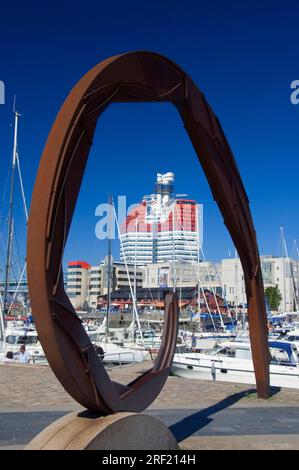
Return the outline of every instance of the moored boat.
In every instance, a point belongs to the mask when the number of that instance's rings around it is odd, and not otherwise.
[[[175,354],[171,370],[173,374],[181,377],[197,379],[242,383],[255,384],[255,379],[250,342],[223,342],[208,353],[204,354],[200,353],[193,353]],[[298,352],[296,347],[293,343],[282,341],[269,341],[270,365],[270,385],[274,386],[294,388],[299,388],[299,375]]]

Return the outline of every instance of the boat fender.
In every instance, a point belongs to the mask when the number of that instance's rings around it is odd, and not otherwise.
[[[214,362],[212,362],[211,367],[211,372],[212,380],[215,381],[216,379],[216,368]]]

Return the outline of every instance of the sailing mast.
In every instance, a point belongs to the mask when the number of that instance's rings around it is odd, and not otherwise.
[[[286,275],[288,275],[289,280],[290,278],[292,292],[293,294],[293,308],[294,306],[297,313],[298,311],[298,304],[296,295],[296,291],[294,277],[291,268],[290,263],[290,259],[288,255],[288,251],[287,249],[286,242],[284,234],[284,228],[282,225],[280,228],[281,236],[281,240],[283,255],[283,268],[284,286],[285,308],[285,312],[286,310]],[[286,270],[285,261],[287,261],[287,272],[285,272]]]
[[[235,249],[234,268],[234,302],[235,306],[236,324],[238,320],[238,300],[239,296],[238,295],[239,291],[238,274],[238,254],[236,249]],[[243,323],[243,316],[242,318],[242,323]],[[243,324],[242,324],[242,328],[243,328]]]
[[[283,244],[284,236],[284,228],[282,225],[280,228],[280,237],[281,249],[283,260],[283,265],[282,263],[283,271],[283,288],[284,306],[284,311],[285,313],[287,309],[286,306],[286,280],[285,265],[285,261],[284,242]]]
[[[135,215],[135,246],[134,267],[134,278],[133,293],[135,301],[136,303],[137,301],[137,246],[138,226],[138,212],[136,212]],[[132,311],[133,315],[132,316],[132,336],[134,342],[135,334],[135,310],[133,307]]]
[[[107,287],[107,299],[106,322],[106,342],[108,342],[109,326],[109,317],[111,301],[111,279],[112,268],[111,264],[112,260],[112,206],[113,203],[111,194],[110,196],[109,194],[108,201],[109,210],[108,223],[107,231],[108,241],[108,257],[107,282],[108,280]]]
[[[174,200],[173,204],[172,215],[172,264],[173,274],[172,278],[173,284],[173,291],[175,294],[176,290],[176,262],[175,243],[174,231],[175,227],[174,225],[175,223],[175,216],[174,211],[176,202]]]
[[[20,114],[16,111],[14,106],[15,123],[14,124],[14,142],[13,146],[12,167],[11,177],[10,194],[9,208],[8,219],[8,231],[7,248],[7,252],[5,272],[5,278],[3,298],[3,305],[4,319],[8,310],[7,306],[8,288],[9,290],[10,277],[12,253],[13,229],[13,212],[14,194],[15,172],[16,165],[17,159],[17,141],[18,125],[18,121]]]
[[[3,305],[2,296],[0,292],[0,341],[1,341],[5,343],[5,329],[4,322],[3,309]]]
[[[294,278],[294,283],[295,297],[298,305],[298,277],[299,257],[299,252],[297,244],[297,240],[295,238],[293,246],[293,252],[292,256],[294,264],[297,268],[296,273],[297,271],[296,279],[295,281],[295,275]]]
[[[140,335],[142,346],[144,346],[144,339],[142,334],[140,322],[137,307],[136,297],[135,297],[132,285],[128,266],[125,253],[122,239],[118,220],[114,204],[112,206],[115,220],[117,225],[117,229],[121,247],[122,252],[124,255],[124,262],[125,266],[130,290],[132,298],[134,316],[137,321],[138,330]]]

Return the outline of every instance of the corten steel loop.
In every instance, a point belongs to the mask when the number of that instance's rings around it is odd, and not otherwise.
[[[103,61],[88,72],[73,88],[59,112],[49,135],[42,157],[34,189],[29,219],[27,252],[29,289],[33,313],[38,333],[47,358],[55,374],[70,395],[85,407],[107,413],[119,411],[141,411],[151,403],[159,393],[168,375],[175,348],[178,323],[178,312],[176,296],[168,293],[165,300],[165,326],[162,344],[153,368],[126,386],[112,382],[100,361],[64,290],[62,270],[62,258],[80,186],[98,118],[111,102],[172,102],[179,112],[210,185],[215,200],[219,207],[240,257],[244,272],[248,306],[250,334],[258,393],[261,398],[269,395],[269,369],[267,339],[267,322],[264,302],[263,287],[256,237],[248,201],[236,163],[218,120],[212,111],[204,96],[190,78],[177,65],[161,55],[141,51],[115,56]]]

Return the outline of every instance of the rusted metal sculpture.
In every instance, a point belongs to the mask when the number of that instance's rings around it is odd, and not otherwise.
[[[167,294],[166,298],[164,335],[159,354],[152,369],[126,386],[112,382],[100,361],[64,290],[62,270],[62,258],[80,186],[98,118],[112,102],[171,102],[178,110],[209,182],[214,198],[219,207],[240,257],[244,272],[248,306],[250,334],[258,393],[261,398],[269,395],[269,372],[267,338],[267,325],[261,271],[256,237],[247,198],[236,163],[218,120],[209,106],[204,96],[193,82],[177,65],[161,55],[140,51],[112,57],[102,62],[89,71],[75,86],[64,103],[51,130],[43,153],[35,185],[31,206],[28,231],[28,280],[32,309],[39,337],[48,360],[55,374],[70,395],[86,408],[106,413],[121,411],[141,411],[151,403],[159,393],[168,375],[175,348],[178,323],[178,311],[176,297],[172,294]]]

